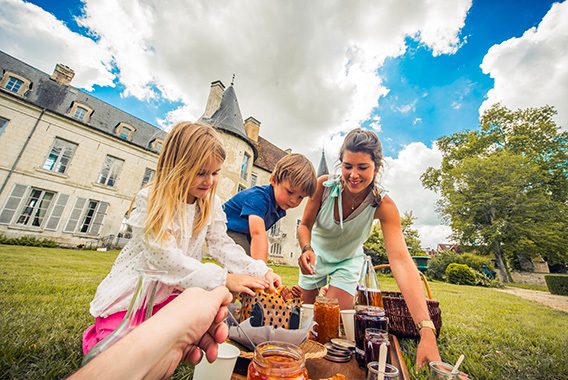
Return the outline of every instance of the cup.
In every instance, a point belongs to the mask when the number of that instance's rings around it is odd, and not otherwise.
[[[302,304],[301,308],[300,317],[300,330],[309,326],[313,320],[314,312],[314,305],[312,304]]]
[[[221,343],[218,348],[218,357],[213,363],[209,363],[205,357],[201,361],[194,369],[193,378],[195,380],[208,380],[212,379],[221,380],[230,380],[238,357],[241,351],[236,347],[228,343]]]
[[[429,363],[430,371],[430,379],[433,380],[445,379],[446,380],[455,380],[470,379],[466,373],[460,371],[457,375],[452,375],[451,372],[453,368],[453,365],[443,362],[438,361]]]
[[[356,310],[341,310],[340,313],[343,326],[345,333],[346,339],[351,341],[355,341],[354,319],[355,311]]]
[[[367,380],[378,380],[380,372],[379,371],[379,363],[375,361],[373,362],[369,362],[367,365],[368,372],[367,373]],[[386,364],[383,374],[385,380],[399,380],[399,370],[392,365]]]

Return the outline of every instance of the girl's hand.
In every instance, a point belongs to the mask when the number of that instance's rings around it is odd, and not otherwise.
[[[271,269],[266,272],[264,278],[268,281],[269,285],[269,292],[271,293],[275,292],[275,288],[281,286],[282,282],[280,275],[275,274]]]
[[[303,253],[302,253],[298,259],[298,263],[301,271],[303,275],[311,275],[315,274],[315,266],[316,258],[315,254],[312,250],[308,250]]]
[[[255,294],[255,289],[264,289],[269,287],[269,282],[265,279],[259,278],[247,275],[242,275],[227,273],[226,282],[226,286],[231,292],[235,293],[239,293],[243,292],[252,296],[256,295]]]

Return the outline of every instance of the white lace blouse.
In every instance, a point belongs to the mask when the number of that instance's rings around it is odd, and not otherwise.
[[[262,260],[254,260],[226,234],[226,217],[219,198],[215,197],[212,216],[207,225],[195,236],[181,236],[179,225],[175,224],[172,228],[172,237],[161,244],[152,239],[144,237],[144,227],[147,213],[148,187],[138,193],[135,202],[135,206],[127,222],[132,228],[132,237],[117,257],[110,272],[98,287],[94,298],[90,305],[90,313],[95,317],[105,317],[116,312],[126,310],[136,287],[139,268],[162,270],[168,272],[160,277],[154,304],[162,302],[173,293],[191,287],[199,287],[209,290],[225,284],[227,272],[263,277],[269,269]],[[186,205],[187,226],[185,231],[192,231],[196,205]],[[221,264],[224,268],[212,263],[201,263],[203,243],[206,243],[210,255]]]

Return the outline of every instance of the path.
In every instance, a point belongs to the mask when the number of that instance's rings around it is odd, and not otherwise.
[[[511,287],[507,287],[503,289],[495,289],[497,290],[506,293],[515,295],[528,300],[535,301],[555,309],[563,311],[568,313],[568,296],[553,295],[547,292],[518,288]]]

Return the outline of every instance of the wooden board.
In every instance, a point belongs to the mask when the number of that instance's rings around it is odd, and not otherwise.
[[[354,356],[351,361],[346,363],[336,363],[323,358],[317,359],[310,359],[306,361],[306,366],[310,379],[316,380],[328,378],[338,373],[341,373],[351,380],[365,379],[365,373],[364,369],[359,368],[358,364]],[[398,340],[395,336],[390,335],[390,345],[388,362],[399,369],[400,375],[399,380],[411,380],[400,350],[400,346]],[[240,357],[231,380],[246,380],[246,367],[249,361],[243,362]]]

